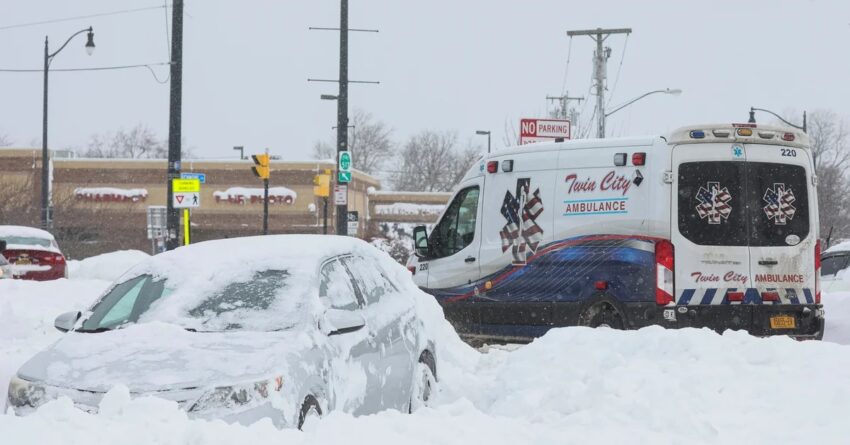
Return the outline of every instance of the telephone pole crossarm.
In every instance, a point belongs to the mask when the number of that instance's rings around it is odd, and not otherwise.
[[[604,41],[612,34],[629,34],[632,32],[631,28],[614,28],[610,29],[596,28],[598,29],[567,31],[567,35],[570,37],[586,35],[591,37],[596,43],[596,50],[594,56],[594,78],[596,90],[597,101],[595,113],[597,117],[597,138],[605,138],[605,105],[604,98],[607,61],[610,55],[610,48],[603,48]]]

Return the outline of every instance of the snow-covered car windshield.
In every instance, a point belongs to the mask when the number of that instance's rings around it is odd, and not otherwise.
[[[113,329],[129,323],[141,323],[155,321],[174,323],[190,330],[207,332],[236,330],[267,331],[286,329],[298,324],[305,310],[304,297],[293,295],[288,285],[290,274],[284,270],[266,270],[253,273],[252,279],[231,281],[214,289],[195,292],[187,286],[172,287],[167,279],[160,279],[148,274],[136,276],[114,286],[92,309],[92,313],[81,327],[80,332],[98,332]]]
[[[7,236],[0,238],[4,241],[9,245],[25,245],[38,246],[48,248],[52,246],[53,241],[49,239],[33,237],[15,236]]]

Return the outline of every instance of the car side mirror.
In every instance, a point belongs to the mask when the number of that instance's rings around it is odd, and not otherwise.
[[[365,318],[358,312],[331,308],[326,311],[319,324],[320,330],[328,336],[343,334],[356,331],[362,329],[365,325]]]
[[[60,315],[55,319],[54,326],[56,329],[62,332],[67,332],[73,329],[76,323],[80,318],[82,314],[78,311],[73,311],[71,312],[67,312]]]
[[[422,257],[426,257],[429,251],[429,247],[426,226],[417,226],[413,229],[414,245],[414,249],[417,256]]]
[[[7,242],[3,240],[0,240],[0,254],[1,254],[6,250]]]

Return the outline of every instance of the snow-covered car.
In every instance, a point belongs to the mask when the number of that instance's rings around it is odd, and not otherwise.
[[[18,414],[26,414],[49,400],[67,395],[80,409],[95,413],[104,394],[115,386],[124,385],[133,397],[150,395],[174,401],[192,417],[248,424],[269,417],[277,427],[301,427],[305,420],[338,410],[358,415],[393,409],[410,412],[427,402],[436,383],[437,365],[433,339],[426,333],[424,317],[417,311],[417,292],[406,270],[386,255],[362,241],[348,237],[300,235],[276,235],[203,242],[151,257],[124,274],[85,313],[69,312],[56,318],[56,327],[68,334],[24,364],[10,382],[7,404]]]
[[[850,242],[843,242],[830,247],[821,255],[821,287],[823,291],[832,292],[850,291],[850,276],[845,276],[850,265]]]
[[[18,278],[30,280],[52,280],[67,277],[67,266],[65,257],[52,234],[40,229],[22,226],[0,225],[0,241],[5,241],[7,245],[3,255],[12,265],[13,274]]]

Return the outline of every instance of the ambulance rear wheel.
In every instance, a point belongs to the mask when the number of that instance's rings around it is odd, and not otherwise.
[[[613,329],[617,329],[621,330],[624,329],[624,322],[622,316],[613,308],[606,305],[596,311],[594,315],[590,319],[588,326],[595,328],[605,327]]]

